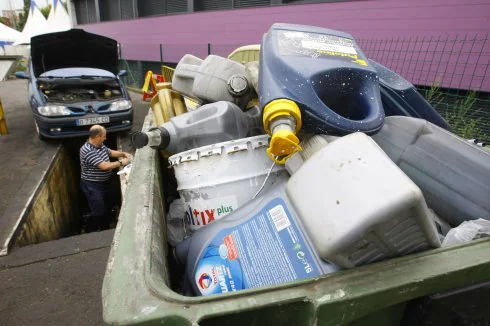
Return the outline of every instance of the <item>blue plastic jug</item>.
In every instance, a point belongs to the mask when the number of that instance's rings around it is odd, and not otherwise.
[[[299,149],[299,141],[295,135],[302,126],[307,133],[341,135],[358,131],[374,135],[382,127],[385,116],[380,96],[379,80],[376,71],[371,65],[353,38],[349,34],[319,27],[288,24],[274,24],[264,36],[261,44],[259,78],[260,105],[263,112],[263,119],[265,130],[272,135],[269,151],[271,157],[287,156]]]

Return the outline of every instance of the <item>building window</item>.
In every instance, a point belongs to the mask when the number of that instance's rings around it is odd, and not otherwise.
[[[157,16],[178,13],[183,13],[187,12],[187,0],[138,0],[138,16],[141,17]]]
[[[233,8],[241,8],[258,7],[269,6],[271,5],[271,1],[269,0],[234,0],[233,3]]]
[[[339,2],[344,2],[353,1],[355,0],[282,0],[282,4],[297,4],[320,3]]]
[[[187,1],[185,0],[168,0],[166,1],[167,5],[167,9],[166,7],[167,13],[167,14],[182,13],[188,12],[187,11],[188,7],[187,6]]]
[[[233,5],[232,0],[194,0],[194,10],[197,11],[209,11],[218,10],[229,9],[233,9]]]
[[[78,24],[87,24],[97,22],[96,9],[96,1],[99,5],[100,21],[110,21],[132,19],[139,17],[159,16],[180,13],[186,13],[188,10],[188,4],[194,5],[194,11],[215,11],[231,9],[262,7],[274,5],[278,5],[297,4],[339,2],[352,1],[354,0],[73,0]]]
[[[145,17],[152,16],[165,15],[166,13],[166,1],[158,0],[138,0],[138,13],[139,17]]]
[[[131,19],[135,18],[134,8],[133,3],[134,3],[133,0],[120,0],[121,12],[121,19],[125,20],[126,19]]]

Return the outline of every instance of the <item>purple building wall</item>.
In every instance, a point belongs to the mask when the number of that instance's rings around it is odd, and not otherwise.
[[[414,83],[430,85],[437,81],[444,87],[490,89],[490,81],[486,76],[490,60],[490,40],[486,40],[490,29],[490,0],[366,0],[346,2],[279,6],[185,14],[100,23],[79,26],[87,31],[112,37],[121,43],[123,57],[128,60],[160,61],[160,44],[163,44],[163,61],[176,62],[187,52],[204,58],[208,53],[207,43],[212,44],[212,53],[226,56],[237,46],[258,43],[273,22],[281,22],[321,26],[350,33],[359,41],[367,55],[386,65]],[[398,54],[406,52],[405,57],[398,58],[396,70],[389,57],[371,46],[375,40],[381,45],[396,40]],[[403,60],[413,62],[413,64],[398,63]],[[366,50],[363,45],[368,44],[370,48]],[[439,65],[434,69],[434,62]]]

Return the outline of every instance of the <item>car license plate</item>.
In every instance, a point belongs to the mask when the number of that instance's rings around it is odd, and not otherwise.
[[[107,123],[110,121],[108,116],[103,116],[105,117],[98,117],[82,119],[77,119],[76,122],[77,126],[82,126],[98,124]]]

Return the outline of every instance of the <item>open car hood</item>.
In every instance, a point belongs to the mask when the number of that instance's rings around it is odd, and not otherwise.
[[[31,39],[31,57],[34,76],[37,78],[44,72],[56,69],[74,67],[82,67],[103,69],[111,72],[116,76],[118,72],[118,51],[117,42],[110,38],[86,32],[80,29],[72,29],[67,31],[36,36]]]

